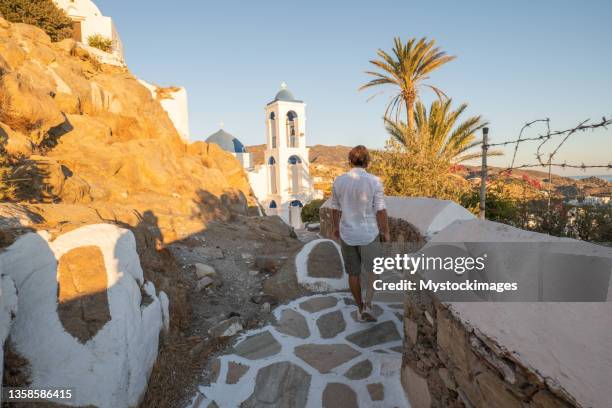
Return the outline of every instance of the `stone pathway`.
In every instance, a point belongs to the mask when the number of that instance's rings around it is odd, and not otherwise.
[[[279,307],[274,312],[278,323],[245,333],[239,338],[234,348],[213,362],[212,384],[200,387],[191,404],[190,408],[263,407],[271,408],[304,407],[344,408],[355,407],[408,407],[400,381],[402,341],[401,303],[378,303],[374,311],[378,316],[378,323],[360,323],[355,320],[355,306],[348,293],[335,293],[301,298]]]

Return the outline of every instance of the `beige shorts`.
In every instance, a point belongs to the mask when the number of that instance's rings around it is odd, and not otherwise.
[[[345,268],[348,275],[353,276],[359,276],[362,270],[368,272],[372,271],[374,258],[380,254],[381,250],[381,243],[379,238],[377,237],[374,241],[366,245],[351,246],[347,244],[341,239],[341,250]]]

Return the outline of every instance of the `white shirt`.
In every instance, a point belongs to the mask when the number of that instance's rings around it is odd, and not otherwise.
[[[379,234],[376,216],[377,211],[385,209],[384,194],[382,184],[379,178],[369,173],[364,168],[355,167],[348,172],[336,178],[333,185],[330,207],[342,212],[340,223],[340,237],[347,244],[353,246],[366,245],[374,241]]]

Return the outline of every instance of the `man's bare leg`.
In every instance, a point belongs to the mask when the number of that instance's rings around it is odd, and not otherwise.
[[[368,311],[364,312],[365,306],[362,300],[361,281],[361,276],[355,276],[349,275],[349,286],[354,299],[358,307],[359,319],[363,321],[371,322],[375,322],[376,318],[372,315]]]
[[[349,275],[348,278],[349,282],[349,286],[353,297],[359,309],[360,314],[364,306],[363,305],[361,293],[361,289],[360,276]]]

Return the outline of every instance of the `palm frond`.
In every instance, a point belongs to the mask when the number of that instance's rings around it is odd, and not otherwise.
[[[359,88],[359,90],[385,85],[390,85],[398,87],[398,94],[402,100],[395,100],[386,107],[385,118],[394,113],[397,121],[403,109],[411,108],[418,99],[420,86],[425,86],[433,90],[441,101],[444,98],[448,99],[445,93],[435,86],[422,83],[429,78],[428,74],[456,58],[448,55],[438,47],[435,47],[435,40],[429,40],[425,37],[419,39],[411,38],[404,44],[399,37],[395,37],[390,54],[380,48],[377,52],[378,59],[373,59],[368,62],[378,69],[365,72],[374,78]],[[408,117],[407,123],[412,123],[412,118]]]

